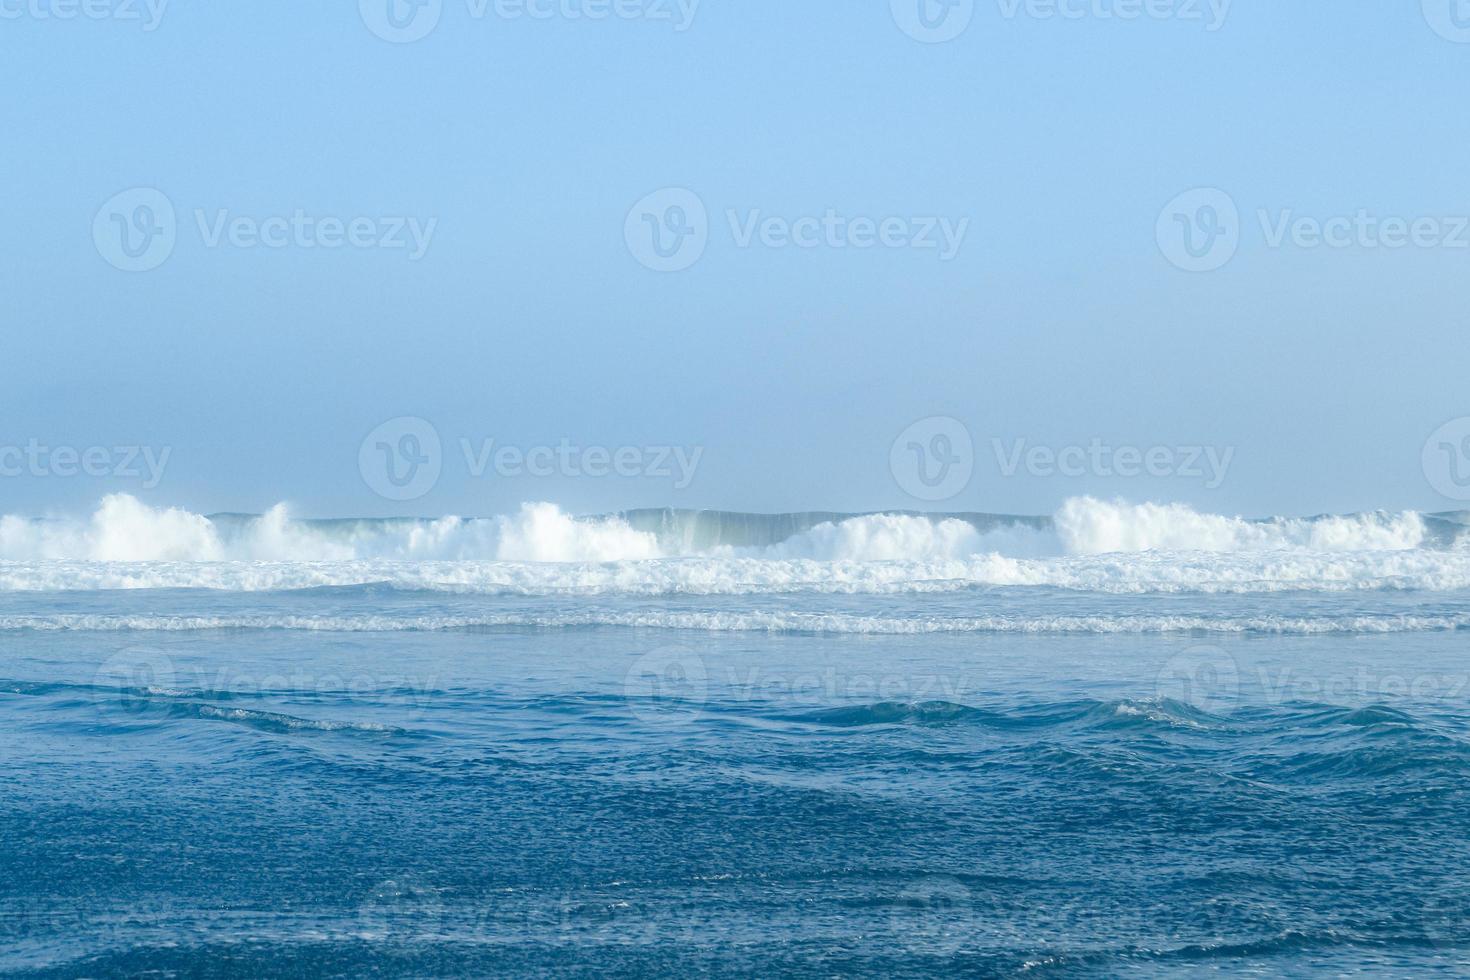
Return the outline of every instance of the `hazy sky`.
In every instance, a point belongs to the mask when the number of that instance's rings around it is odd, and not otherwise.
[[[1045,513],[1076,494],[1174,501],[1241,514],[1457,507],[1420,458],[1432,431],[1470,413],[1469,16],[1456,20],[1452,0],[1383,4],[1106,0],[828,3],[745,0],[455,0],[221,4],[116,0],[0,0],[3,321],[0,472],[0,513],[82,509],[114,489],[201,511],[260,510],[284,499],[303,515],[493,513],[536,499],[581,511],[662,505],[767,510],[903,507]],[[169,453],[155,480],[117,448]]]

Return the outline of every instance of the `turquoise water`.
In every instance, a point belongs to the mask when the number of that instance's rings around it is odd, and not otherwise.
[[[571,563],[459,559],[9,559],[0,571],[0,969],[15,975],[629,975],[698,973],[868,975],[1196,975],[1202,971],[1383,976],[1470,972],[1470,593],[1454,580],[1465,558],[1452,540],[1415,548],[1080,554],[1033,559],[1054,584],[995,584],[991,558],[918,555],[904,560],[701,556]],[[923,576],[958,561],[972,578]]]

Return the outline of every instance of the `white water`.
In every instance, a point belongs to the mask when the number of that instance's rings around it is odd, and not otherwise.
[[[1470,630],[1470,613],[1427,615],[1284,616],[1271,614],[1233,617],[1136,615],[931,617],[862,615],[794,611],[774,612],[638,612],[595,610],[581,613],[512,613],[469,616],[303,615],[135,615],[63,614],[28,616],[0,616],[0,631],[180,632],[244,629],[320,632],[417,632],[509,627],[558,628],[596,626],[725,632],[803,632],[875,635],[917,635],[941,633],[1039,634],[1066,633],[1117,635],[1186,633],[1308,635],[1337,633],[1384,634]]]
[[[1043,586],[1117,594],[1168,592],[1237,593],[1315,590],[1330,592],[1387,589],[1459,590],[1470,588],[1470,551],[1464,539],[1432,542],[1425,518],[1413,512],[1260,521],[1198,512],[1182,505],[1134,504],[1079,498],[1066,502],[1046,528],[1010,524],[983,532],[966,520],[887,514],[860,516],[815,526],[776,544],[755,548],[716,544],[703,551],[673,548],[652,532],[636,529],[622,518],[577,519],[546,503],[526,504],[516,514],[484,519],[446,517],[431,521],[304,522],[292,519],[284,505],[248,522],[218,523],[186,510],[150,507],[127,495],[110,496],[86,519],[0,518],[0,591],[184,588],[259,591],[387,583],[396,587],[477,594],[731,595],[801,592],[839,594],[943,593],[979,586]]]

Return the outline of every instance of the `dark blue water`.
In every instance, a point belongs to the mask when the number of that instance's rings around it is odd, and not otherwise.
[[[1464,631],[1363,635],[866,635],[519,627],[386,633],[242,629],[170,632],[8,631],[0,641],[0,968],[17,976],[190,975],[996,975],[1457,974],[1470,970],[1470,675]]]

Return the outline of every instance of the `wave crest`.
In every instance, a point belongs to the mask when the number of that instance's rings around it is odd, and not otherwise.
[[[1410,512],[1257,520],[1203,513],[1184,506],[1070,499],[1052,519],[989,515],[839,514],[742,515],[671,511],[575,518],[549,503],[525,504],[514,514],[490,518],[299,520],[282,504],[261,515],[201,515],[177,508],[154,508],[126,495],[115,495],[84,520],[0,518],[0,591],[130,588],[206,588],[251,591],[388,583],[399,588],[494,594],[687,594],[948,592],[979,586],[1037,586],[1118,593],[1394,589],[1456,590],[1470,587],[1470,556],[1465,515],[1422,515]]]
[[[57,560],[124,562],[215,562],[222,561],[331,562],[369,559],[463,560],[470,559],[540,562],[592,562],[657,558],[661,552],[655,535],[635,530],[620,517],[581,521],[546,503],[524,504],[517,514],[487,519],[448,517],[432,520],[298,521],[282,503],[257,517],[226,515],[210,518],[178,508],[152,508],[129,495],[106,496],[88,521],[52,520],[35,521],[12,516],[0,517],[0,561]]]

